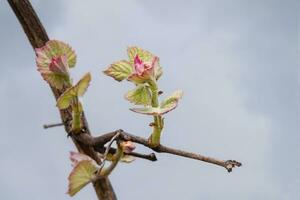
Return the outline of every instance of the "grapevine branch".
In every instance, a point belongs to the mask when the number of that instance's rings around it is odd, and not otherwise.
[[[135,157],[148,160],[151,161],[157,161],[157,158],[155,154],[156,153],[144,154],[136,152],[131,152],[129,153],[125,153],[123,154],[133,156]],[[105,153],[107,147],[103,147],[103,146],[98,145],[93,147],[95,148],[94,149],[98,152],[102,154]],[[111,154],[115,154],[116,153],[116,149],[112,147],[109,149],[109,153]]]
[[[25,33],[33,48],[33,49],[43,47],[49,38],[44,28],[32,6],[28,0],[7,0],[10,6],[14,12],[20,23]],[[117,198],[115,194],[112,186],[108,178],[104,177],[92,183],[94,187],[96,193],[99,200],[116,200]],[[101,160],[97,153],[94,149],[89,146],[75,140],[73,141],[79,152],[86,154],[92,158],[100,164],[101,164]],[[59,110],[60,112],[61,119],[65,126],[65,130],[69,136],[72,134],[69,124],[64,122],[68,122],[72,119],[72,109],[67,109],[65,110]],[[83,114],[81,119],[84,127],[84,133],[87,135],[91,135],[86,118]],[[50,86],[56,100],[64,91],[57,90],[56,88]]]
[[[239,167],[243,164],[234,160],[221,160],[205,156],[198,154],[177,149],[165,146],[157,142],[153,142],[155,138],[152,138],[152,142],[148,139],[125,132],[121,129],[95,137],[92,136],[86,119],[83,112],[81,119],[82,124],[82,128],[79,134],[73,134],[70,124],[72,120],[72,107],[64,110],[59,110],[62,122],[57,124],[45,125],[44,128],[49,128],[64,125],[65,130],[70,137],[71,137],[79,152],[86,154],[96,161],[100,166],[104,166],[98,153],[99,152],[105,155],[116,152],[116,149],[111,147],[112,142],[115,140],[121,140],[130,141],[144,146],[158,153],[166,153],[197,160],[223,167],[230,173],[234,167]],[[30,0],[7,0],[22,26],[33,48],[39,48],[45,45],[45,44],[49,39],[46,32],[38,18],[29,1]],[[99,200],[116,200],[117,198],[108,178],[107,177],[103,177],[93,182],[94,187]],[[157,160],[154,152],[148,155],[135,152],[131,152],[127,154],[133,156],[153,161]],[[64,91],[64,89],[60,90],[50,86],[53,93],[56,99],[56,101]],[[160,129],[158,132],[160,137]],[[108,143],[107,147],[104,146]]]
[[[104,145],[110,141],[118,132],[119,134],[118,138],[119,137],[124,140],[129,141],[140,144],[148,148],[149,148],[158,153],[166,153],[175,155],[192,159],[198,160],[223,167],[229,172],[231,172],[234,167],[239,167],[242,165],[240,162],[233,160],[221,160],[210,157],[204,156],[203,155],[172,148],[162,145],[161,144],[155,147],[152,146],[148,139],[125,132],[124,131],[120,129],[109,133],[103,134],[101,136],[95,137],[83,133],[78,135],[74,135],[73,137],[77,140],[87,145],[93,146],[96,150],[105,148]]]

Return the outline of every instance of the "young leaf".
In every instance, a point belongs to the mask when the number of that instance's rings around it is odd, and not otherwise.
[[[74,167],[80,162],[84,160],[91,161],[95,166],[97,165],[96,161],[95,161],[90,157],[84,154],[76,152],[71,151],[70,154],[70,156],[69,157],[72,163],[72,167]]]
[[[160,107],[154,107],[148,106],[140,108],[131,108],[130,110],[137,113],[148,115],[155,115],[153,116],[163,115],[172,110],[176,108],[177,105],[180,98],[182,97],[183,93],[181,90],[177,90],[179,91],[176,91],[170,96],[162,102],[161,101]]]
[[[91,80],[91,76],[90,73],[87,73],[80,79],[76,85],[68,89],[58,98],[57,103],[57,107],[60,109],[65,109],[69,107],[71,105],[73,98],[81,96],[83,96],[87,89]]]
[[[40,48],[35,49],[37,57],[36,58],[38,69],[42,76],[51,86],[61,90],[64,86],[68,86],[72,83],[70,83],[69,75],[68,70],[69,72],[69,67],[74,67],[76,60],[76,53],[72,50],[70,46],[62,42],[55,40],[51,40],[46,43],[46,45]]]
[[[157,80],[162,76],[163,72],[162,68],[159,63],[159,62],[158,60],[157,65],[154,66],[154,70],[156,70],[154,72],[156,80]]]
[[[85,186],[92,181],[92,180],[95,176],[95,174],[98,169],[92,162],[93,161],[86,160],[82,160],[74,167],[68,178],[69,182],[68,191],[67,193],[71,196],[73,196]]]
[[[62,89],[64,85],[65,86],[71,85],[70,84],[69,76],[68,67],[69,69],[68,64],[66,58],[66,56],[62,55],[63,56],[54,57],[52,58],[50,63],[48,67],[42,67],[38,66],[38,70],[41,74],[44,80],[48,82],[51,86],[56,88],[58,89]]]
[[[38,69],[38,70],[41,74],[44,80],[48,82],[51,86],[56,88],[60,90],[65,86],[68,86],[69,84],[69,79],[68,74],[56,73],[49,71],[51,70],[45,69]]]
[[[153,63],[150,65],[155,65],[153,66],[152,66],[154,70],[154,74],[157,81],[161,76],[162,74],[162,69],[159,63],[159,58],[153,54],[148,51],[142,49],[138,47],[130,47],[127,49],[127,53],[129,57],[130,62],[133,66],[135,64],[135,60],[137,56],[145,63]],[[141,83],[139,82],[141,82],[137,77],[133,76],[131,76],[129,80],[133,82]]]
[[[48,67],[51,62],[51,59],[54,57],[62,56],[66,56],[67,62],[69,67],[71,68],[75,66],[76,62],[76,55],[74,51],[69,45],[63,42],[56,40],[51,40],[47,42],[46,45],[41,48],[37,48],[36,50],[37,58],[36,60],[39,67]]]
[[[64,74],[68,74],[68,70],[69,66],[68,67],[67,59],[65,55],[60,56],[54,57],[53,57],[50,64],[49,65],[49,70],[53,72],[53,73]]]
[[[160,115],[161,113],[160,108],[156,108],[149,106],[145,106],[147,107],[137,108],[130,108],[131,111],[142,114],[149,115]]]
[[[178,90],[176,91],[170,96],[168,98],[161,102],[160,107],[161,111],[160,109],[161,114],[164,114],[176,108],[178,103],[179,99],[181,99],[183,95],[183,91],[182,90]]]
[[[91,80],[91,75],[90,73],[86,73],[78,82],[75,86],[74,85],[77,95],[78,96],[83,96],[87,89]]]
[[[134,60],[137,55],[138,55],[138,56],[142,61],[146,62],[150,62],[155,55],[154,55],[148,51],[142,49],[138,47],[132,46],[134,47],[128,47],[127,49],[127,53],[131,64],[134,64]]]
[[[118,81],[123,81],[121,80],[127,79],[127,77],[131,74],[133,70],[132,66],[128,61],[122,60],[121,61],[111,64],[107,69],[102,72],[107,75],[112,77],[113,78]]]
[[[73,98],[77,96],[77,95],[76,91],[74,87],[72,87],[68,89],[57,99],[57,107],[60,109],[65,109],[69,107],[71,105]]]
[[[129,91],[125,96],[126,99],[132,103],[136,104],[137,105],[151,105],[151,91],[148,85],[144,84],[140,84],[142,85],[138,85],[135,89]]]

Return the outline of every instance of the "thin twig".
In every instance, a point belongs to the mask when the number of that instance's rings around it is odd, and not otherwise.
[[[221,166],[225,168],[229,172],[231,172],[234,167],[240,167],[242,164],[240,162],[233,160],[221,160],[210,157],[204,156],[203,155],[185,151],[161,145],[160,145],[156,147],[152,147],[148,140],[138,136],[136,136],[122,131],[121,136],[124,140],[128,140],[137,143],[141,144],[149,148],[150,148],[156,152],[161,153],[166,153],[197,160]]]
[[[43,128],[46,129],[60,126],[64,126],[64,123],[56,123],[52,124],[47,124],[43,125]]]
[[[130,155],[136,157],[149,160],[152,161],[157,161],[157,157],[156,157],[155,153],[146,154],[142,154],[137,152],[132,152],[128,153],[124,153],[127,155]]]
[[[155,154],[156,153],[144,154],[136,152],[131,152],[129,153],[125,153],[123,154],[133,156],[135,157],[148,160],[151,161],[157,161],[157,158]],[[107,147],[101,147],[101,148],[97,146],[94,147],[96,151],[102,154],[105,152],[106,148]],[[109,150],[109,154],[114,154],[116,153],[116,149],[112,147]]]

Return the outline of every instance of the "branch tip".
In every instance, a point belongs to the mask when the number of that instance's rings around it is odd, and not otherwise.
[[[64,126],[64,123],[56,123],[52,124],[44,124],[43,127],[45,129],[56,127],[60,126]]]
[[[230,174],[231,171],[232,173],[233,168],[237,167],[241,167],[242,165],[243,164],[239,162],[234,160],[228,160],[224,162],[224,166]]]

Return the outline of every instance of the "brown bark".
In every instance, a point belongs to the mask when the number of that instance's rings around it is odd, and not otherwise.
[[[116,131],[104,134],[100,135],[102,136],[95,137],[86,134],[82,134],[75,136],[77,140],[87,145],[93,146],[96,150],[101,152],[105,151],[105,149],[104,144],[105,144],[113,137],[118,133],[119,133],[119,138],[126,141],[130,141],[135,143],[140,144],[148,148],[149,148],[158,153],[166,153],[192,159],[201,161],[219,166],[224,167],[228,172],[232,172],[233,168],[242,166],[242,163],[239,162],[234,160],[222,160],[202,155],[197,153],[189,152],[169,147],[165,146],[161,144],[156,147],[153,147],[149,141],[149,139],[145,139],[145,138],[128,133],[127,133],[120,129]]]
[[[33,8],[28,0],[7,0],[13,10],[30,42],[33,48],[38,48],[44,46],[49,39],[47,34],[45,30]],[[98,199],[105,200],[116,200],[117,198],[115,194],[112,186],[108,178],[103,178],[96,181],[93,185],[95,189]],[[73,139],[73,141],[79,151],[88,155],[98,162],[100,165],[101,161],[94,149],[90,145],[86,145]],[[65,110],[60,110],[60,114],[62,122],[64,123],[66,132],[70,135],[72,135],[69,123],[72,118],[71,111],[72,110],[69,109]],[[83,114],[82,120],[85,134],[91,135],[85,116]],[[60,91],[50,86],[51,89],[56,99],[61,95],[63,91]]]

